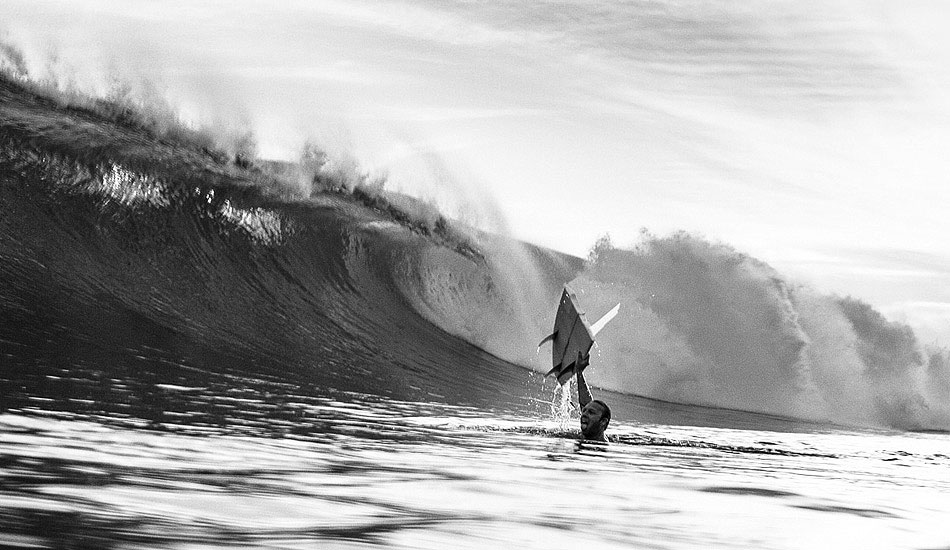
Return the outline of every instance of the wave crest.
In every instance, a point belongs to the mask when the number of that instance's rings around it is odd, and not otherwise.
[[[822,295],[809,288],[789,282],[771,267],[726,245],[710,243],[684,232],[665,237],[646,236],[635,250],[620,250],[603,241],[592,251],[590,267],[573,284],[592,313],[604,311],[620,300],[622,313],[600,334],[595,361],[602,366],[591,370],[590,379],[606,388],[662,399],[819,420],[910,428],[947,428],[950,422],[944,402],[934,398],[947,391],[945,350],[923,350],[908,326],[888,321],[872,307],[856,299]]]

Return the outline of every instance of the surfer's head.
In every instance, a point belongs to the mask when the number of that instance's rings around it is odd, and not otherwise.
[[[604,432],[609,424],[611,413],[609,407],[602,400],[593,400],[584,407],[581,413],[580,423],[582,433],[585,439],[596,440],[605,440]]]

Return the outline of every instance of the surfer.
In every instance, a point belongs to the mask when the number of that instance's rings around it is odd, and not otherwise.
[[[580,425],[584,440],[607,441],[604,433],[610,422],[611,412],[608,406],[603,401],[593,399],[583,374],[583,369],[589,365],[590,359],[589,355],[578,351],[577,359],[575,365],[575,370],[577,382],[578,399],[581,409]]]
[[[610,420],[610,408],[602,401],[593,399],[582,372],[590,363],[589,353],[597,333],[619,312],[619,303],[591,326],[578,305],[576,294],[565,284],[555,318],[554,331],[540,341],[539,347],[548,341],[552,341],[552,368],[545,376],[554,375],[561,386],[568,382],[572,376],[576,374],[578,389],[578,399],[581,409],[581,429],[583,437],[588,440],[607,441],[604,432]],[[569,360],[576,357],[574,361]]]

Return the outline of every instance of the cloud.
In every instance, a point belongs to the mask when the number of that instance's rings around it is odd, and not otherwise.
[[[333,63],[321,64],[297,64],[275,65],[248,64],[239,66],[225,68],[226,72],[243,78],[259,80],[281,80],[334,82],[345,84],[374,85],[393,82],[405,78],[394,72],[384,72],[371,68],[356,66],[352,61],[338,61]]]
[[[450,9],[439,9],[421,6],[417,3],[393,2],[369,2],[326,0],[320,2],[300,4],[308,9],[333,18],[335,23],[377,29],[404,37],[452,45],[490,45],[499,44],[516,45],[548,40],[554,36],[550,33],[516,28],[502,28],[467,20],[451,14],[452,3],[444,4]]]
[[[502,118],[508,119],[540,116],[548,112],[544,109],[522,108],[488,108],[445,106],[399,105],[381,106],[369,116],[376,118],[382,118],[393,121],[414,122],[448,122],[483,119]]]
[[[907,93],[905,74],[881,48],[895,39],[884,23],[854,10],[845,2],[780,2],[738,4],[725,1],[641,2],[592,2],[575,0],[486,6],[460,2],[439,3],[447,10],[464,13],[467,18],[490,21],[495,29],[557,38],[543,42],[551,64],[561,63],[604,77],[594,82],[608,82],[620,88],[649,89],[660,97],[690,98],[699,100],[741,98],[759,108],[787,109],[789,104],[808,107],[874,100],[889,100]]]

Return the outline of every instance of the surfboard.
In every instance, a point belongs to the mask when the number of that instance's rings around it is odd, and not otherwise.
[[[542,340],[538,347],[548,341],[552,341],[552,368],[545,376],[554,375],[561,385],[567,383],[577,370],[575,364],[579,352],[584,356],[588,355],[594,342],[594,336],[612,319],[618,314],[620,303],[611,309],[592,326],[588,322],[585,315],[580,309],[576,295],[569,287],[565,286],[560,301],[555,320],[553,333]]]
[[[578,352],[588,355],[594,341],[592,332],[584,314],[579,307],[576,296],[570,288],[565,286],[561,297],[554,324],[554,332],[540,343],[552,340],[552,368],[545,376],[554,375],[560,384],[565,384],[575,372],[575,364]]]

